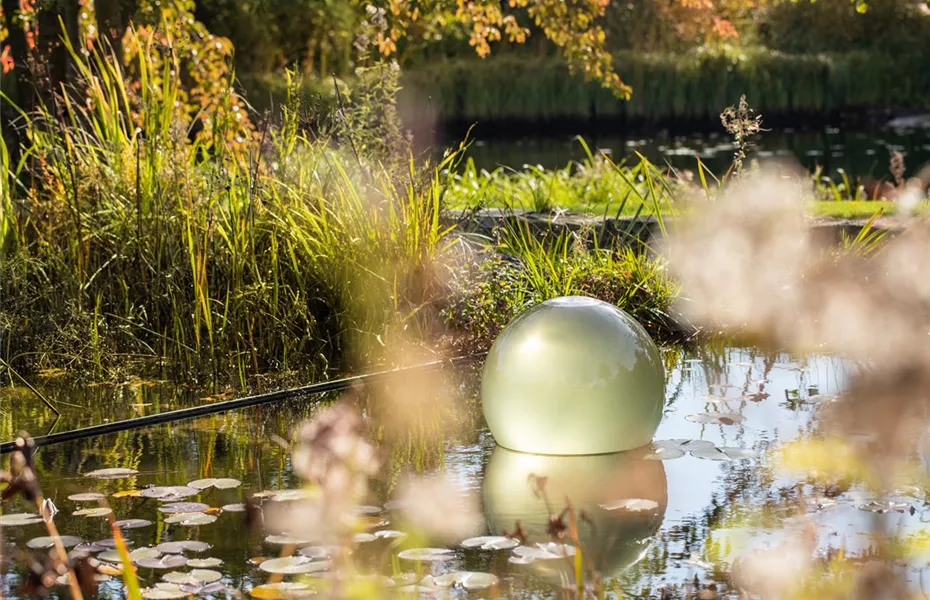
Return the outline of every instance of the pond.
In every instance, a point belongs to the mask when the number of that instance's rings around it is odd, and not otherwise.
[[[828,128],[821,130],[797,130],[782,128],[763,132],[754,138],[754,156],[761,158],[792,158],[811,171],[822,166],[824,175],[836,178],[840,168],[853,177],[889,178],[888,167],[890,151],[903,152],[910,174],[916,173],[918,169],[930,160],[930,128],[856,128]],[[668,164],[678,169],[695,169],[698,156],[714,174],[723,174],[731,165],[734,149],[732,141],[724,132],[676,135],[660,132],[651,137],[633,137],[594,131],[583,134],[591,148],[609,150],[616,161],[639,152],[658,165]],[[501,138],[483,137],[479,126],[468,153],[478,167],[491,170],[499,166],[540,165],[546,168],[561,168],[570,160],[583,160],[586,155],[582,146],[571,136],[558,137],[529,134],[524,137]]]
[[[475,535],[502,535],[520,523],[530,543],[544,543],[548,513],[544,500],[532,495],[528,475],[547,476],[546,496],[559,507],[565,497],[585,515],[583,541],[616,595],[664,597],[674,585],[684,591],[713,583],[719,576],[711,561],[732,561],[735,549],[772,547],[807,518],[815,525],[815,548],[824,552],[842,546],[848,554],[867,552],[875,518],[891,528],[917,528],[930,514],[920,490],[908,488],[890,510],[870,511],[866,493],[855,486],[818,499],[800,480],[776,470],[772,453],[782,443],[817,434],[819,413],[841,393],[856,367],[843,359],[822,355],[798,357],[716,345],[687,351],[667,349],[666,410],[652,448],[625,454],[584,457],[542,457],[501,450],[482,424],[477,396],[478,367],[443,374],[459,392],[453,403],[465,409],[462,422],[452,424],[440,443],[393,449],[364,509],[372,535],[360,535],[353,557],[362,568],[387,574],[412,573],[402,584],[455,571],[491,573],[499,577],[499,591],[503,597],[553,597],[572,562],[563,560],[522,560],[515,543],[464,548],[454,543],[437,561],[423,562],[395,557],[393,527],[401,528],[393,496],[396,482],[407,471],[441,472],[464,491],[480,498],[483,521]],[[282,554],[284,541],[252,516],[249,527],[241,504],[260,491],[262,516],[294,496],[300,484],[285,444],[297,425],[335,397],[293,401],[37,449],[36,462],[44,493],[60,510],[54,520],[62,535],[77,536],[104,560],[114,560],[106,518],[79,511],[99,506],[95,500],[69,497],[87,492],[104,494],[119,520],[139,519],[122,531],[135,549],[154,558],[137,569],[144,588],[175,572],[209,571],[193,588],[217,597],[252,589],[274,576],[258,565]],[[112,420],[142,411],[171,409],[197,400],[197,395],[178,393],[165,384],[72,390],[49,383],[41,386],[61,402],[67,428],[109,415]],[[29,541],[47,535],[42,522],[1,528],[6,574],[0,590],[5,597],[19,597]],[[5,436],[13,424],[41,435],[52,422],[30,397],[4,390]],[[204,516],[177,522],[149,486],[182,486],[206,478],[234,478],[229,482],[199,482],[179,500],[212,506]],[[99,585],[100,598],[122,598],[122,583],[117,576]],[[88,478],[89,471],[116,467],[134,470],[131,475],[113,479]],[[36,511],[21,499],[3,507],[6,514]],[[907,577],[917,588],[923,571],[914,565]],[[58,586],[52,592],[64,597],[68,590]],[[719,593],[728,593],[725,582],[719,581]],[[474,593],[456,588],[453,595]],[[201,587],[216,577],[215,587]],[[194,541],[187,547],[169,543]]]

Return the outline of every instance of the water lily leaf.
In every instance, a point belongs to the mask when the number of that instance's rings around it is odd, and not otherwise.
[[[95,508],[90,508],[77,510],[72,513],[73,516],[100,517],[104,517],[109,515],[112,513],[112,509],[105,507],[97,507]]]
[[[324,571],[330,568],[330,563],[327,561],[316,561],[306,557],[297,555],[299,556],[293,556],[268,560],[261,563],[258,567],[265,572],[283,574],[298,574]]]
[[[690,451],[691,455],[696,458],[718,461],[723,461],[730,460],[729,456],[716,447],[704,449],[694,449]]]
[[[318,493],[312,491],[303,489],[296,489],[292,490],[281,490],[271,495],[270,500],[277,502],[286,502],[298,500],[311,499],[317,497]]]
[[[541,543],[534,546],[519,546],[513,550],[514,555],[537,560],[541,560],[558,559],[573,556],[577,552],[574,546],[564,544],[548,543]]]
[[[440,587],[447,588],[459,583],[470,574],[468,571],[455,571],[431,578],[431,583]]]
[[[186,486],[202,490],[212,487],[219,489],[230,489],[242,485],[242,482],[236,479],[228,478],[210,478],[206,479],[201,479],[193,481],[187,484]]]
[[[217,571],[205,569],[194,569],[188,573],[180,572],[174,572],[168,573],[162,576],[163,580],[171,583],[180,584],[205,584],[217,581],[222,578],[222,574]]]
[[[454,558],[454,554],[452,550],[444,548],[414,548],[401,551],[398,555],[402,559],[418,561],[440,561],[449,560]]]
[[[74,547],[74,551],[78,552],[93,553],[97,553],[106,550],[106,548],[95,543],[85,543],[87,542],[79,544]]]
[[[73,494],[69,496],[68,495],[68,499],[75,502],[82,502],[97,501],[101,499],[105,498],[105,495],[100,493],[94,492],[86,492],[84,493]]]
[[[698,423],[718,424],[727,425],[732,425],[740,423],[744,421],[744,417],[736,413],[698,413],[685,416],[686,420]]]
[[[202,584],[182,584],[178,587],[183,591],[189,594],[205,595],[218,593],[219,592],[231,591],[231,589],[225,584],[221,582],[212,582],[214,583]]]
[[[352,538],[354,543],[365,543],[374,541],[379,538],[375,535],[370,533],[364,532],[366,533],[358,533],[354,534]]]
[[[207,504],[196,502],[171,502],[158,507],[158,511],[168,514],[193,513],[199,513],[211,508]]]
[[[187,566],[198,569],[205,569],[222,565],[224,563],[221,559],[213,557],[207,557],[209,558],[197,559],[188,559]]]
[[[180,541],[165,542],[154,547],[160,552],[168,554],[174,554],[181,553],[185,551],[200,552],[210,549],[212,546],[206,542],[194,540],[182,540]]]
[[[175,514],[165,519],[165,522],[171,524],[176,524],[182,526],[198,526],[211,524],[217,520],[217,516],[196,512],[192,513],[181,513]]]
[[[733,447],[720,447],[719,450],[728,456],[730,459],[737,460],[756,458],[758,455],[757,451],[749,448]]]
[[[378,516],[362,515],[357,517],[357,524],[362,528],[370,530],[386,526],[390,523],[388,520]]]
[[[465,578],[460,581],[460,585],[467,590],[482,590],[497,585],[498,581],[498,577],[490,573],[478,572],[469,572]]]
[[[155,587],[151,588],[145,588],[141,590],[142,597],[146,600],[172,600],[185,598],[189,595],[176,586],[174,590]]]
[[[106,539],[98,540],[93,543],[97,545],[106,548],[116,548],[116,541],[112,538],[108,538]],[[132,545],[132,541],[127,539],[128,540],[124,540],[127,545]]]
[[[0,515],[0,526],[7,526],[7,527],[28,525],[42,523],[43,519],[38,515],[30,513],[14,513],[12,514],[8,514]]]
[[[163,555],[160,551],[152,547],[141,547],[131,551],[129,554],[130,559],[134,562],[138,562],[140,560],[152,558],[158,558]]]
[[[676,439],[671,441],[676,443],[677,447],[682,450],[687,451],[716,448],[714,443],[707,440],[691,439]]]
[[[340,548],[336,546],[307,546],[298,550],[298,554],[305,557],[313,559],[325,559],[330,558],[339,552]]]
[[[535,562],[535,558],[527,556],[521,556],[515,555],[508,558],[508,563],[512,564],[525,565],[530,563]]]
[[[645,460],[672,460],[684,456],[684,451],[678,448],[668,447],[659,447],[642,457]]]
[[[250,595],[258,600],[283,600],[316,594],[316,591],[309,589],[307,585],[301,582],[281,582],[256,586],[249,591]]]
[[[138,470],[129,468],[105,468],[85,473],[83,476],[100,479],[115,479],[129,477],[138,474]]]
[[[379,514],[383,511],[382,507],[377,506],[373,505],[357,505],[353,510],[356,514],[363,515],[361,514],[374,515]]]
[[[402,538],[407,536],[407,533],[397,530],[384,529],[384,530],[375,531],[374,534],[377,538],[391,539],[396,538]]]
[[[121,557],[118,551],[110,549],[102,552],[95,557],[99,560],[114,563],[121,563]]]
[[[516,539],[503,536],[481,536],[470,538],[463,541],[461,545],[466,548],[479,548],[483,550],[501,550],[514,548],[520,545]]]
[[[41,549],[50,548],[55,545],[55,538],[48,536],[40,536],[32,539],[26,542],[26,546],[33,549]],[[76,546],[83,542],[82,538],[75,536],[66,535],[58,537],[65,548]]]
[[[122,529],[133,529],[137,528],[146,527],[152,525],[152,521],[144,519],[126,519],[124,520],[120,520],[115,522],[116,525]]]
[[[243,503],[235,503],[233,504],[229,504],[222,506],[222,510],[228,512],[246,512],[246,505]]]
[[[186,486],[155,486],[141,490],[140,494],[144,497],[158,499],[165,502],[174,502],[201,493],[198,489]]]
[[[187,562],[187,558],[180,554],[165,554],[160,557],[154,557],[139,559],[136,563],[139,567],[157,569],[173,569],[185,566]]]
[[[600,505],[601,508],[608,511],[615,511],[619,510],[631,512],[648,512],[656,510],[660,507],[659,503],[648,499],[624,499]]]
[[[311,543],[311,541],[288,535],[269,535],[263,540],[267,543],[277,545],[303,545]]]

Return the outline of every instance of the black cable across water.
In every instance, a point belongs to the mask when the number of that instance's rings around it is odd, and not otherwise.
[[[376,382],[398,376],[450,367],[474,361],[483,356],[483,353],[430,362],[415,366],[354,376],[278,391],[171,411],[42,436],[34,438],[35,445],[42,446],[54,444],[144,427],[194,418],[303,396],[347,389],[353,385]],[[14,441],[0,443],[0,454],[10,453],[15,447]]]

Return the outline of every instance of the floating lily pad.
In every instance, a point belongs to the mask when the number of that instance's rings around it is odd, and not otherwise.
[[[93,543],[106,548],[116,548],[116,541],[112,538],[108,538],[106,539],[98,540]],[[124,540],[127,545],[132,545],[131,540]]]
[[[152,558],[158,558],[162,556],[161,552],[155,548],[151,547],[143,547],[132,550],[129,554],[130,558],[133,562],[137,562],[140,560]]]
[[[158,507],[158,511],[168,514],[195,513],[203,512],[211,507],[207,504],[196,502],[171,502]]]
[[[137,470],[129,468],[105,468],[83,474],[87,477],[102,479],[115,479],[129,477],[138,474]]]
[[[311,541],[293,536],[281,534],[283,535],[270,535],[266,537],[264,541],[267,543],[275,545],[303,545],[311,543]]]
[[[403,532],[404,531],[385,529],[387,530],[383,530],[375,531],[374,534],[377,538],[402,538],[407,536],[407,533]]]
[[[102,552],[95,557],[99,560],[114,563],[120,563],[122,559],[118,551],[110,549]]]
[[[147,520],[143,519],[126,519],[114,522],[118,527],[122,529],[133,529],[137,528],[146,527],[152,525],[152,521]]]
[[[187,484],[187,487],[195,488],[199,490],[203,490],[212,487],[219,489],[229,489],[241,486],[242,482],[236,479],[228,478],[208,478],[193,481]]]
[[[730,457],[719,449],[715,447],[710,448],[694,449],[690,451],[691,455],[696,458],[718,461],[725,461],[730,460]]]
[[[222,565],[224,563],[221,559],[213,557],[207,557],[209,558],[197,559],[188,559],[187,566],[198,569],[205,569]]]
[[[281,490],[271,495],[270,500],[277,502],[285,502],[316,498],[319,494],[310,490],[300,489],[295,489],[293,490]],[[257,493],[255,496],[259,497]]]
[[[222,574],[217,571],[205,569],[194,569],[188,573],[178,572],[174,572],[168,573],[162,576],[163,580],[171,583],[180,584],[205,584],[217,581],[222,578]]]
[[[160,552],[168,554],[174,554],[181,553],[185,551],[200,552],[210,549],[212,546],[208,543],[202,541],[192,540],[181,540],[161,543],[155,547]]]
[[[468,572],[467,575],[458,582],[465,590],[481,590],[489,588],[497,584],[499,580],[497,576],[489,573],[479,572]]]
[[[479,548],[485,550],[501,550],[514,548],[519,546],[519,542],[513,538],[502,536],[481,536],[467,539],[461,542],[461,546],[467,548]]]
[[[186,598],[188,594],[175,585],[173,589],[170,588],[160,587],[145,588],[141,590],[142,597],[146,600],[172,600]]]
[[[675,439],[670,441],[675,443],[677,448],[686,451],[715,448],[715,444],[707,440],[691,439]]]
[[[533,563],[535,560],[535,558],[515,555],[508,558],[508,563],[512,564],[525,565]]]
[[[642,457],[645,460],[672,460],[683,457],[685,452],[678,448],[667,447],[654,448],[656,449]]]
[[[40,536],[32,539],[26,542],[26,546],[33,549],[41,549],[50,548],[55,545],[55,538],[50,536]],[[83,542],[82,538],[75,536],[66,535],[58,537],[65,548],[76,546]]]
[[[892,512],[904,513],[907,512],[914,512],[912,505],[906,502],[893,502],[895,501],[881,502],[871,501],[867,503],[859,505],[858,509],[879,514],[884,514]]]
[[[357,514],[361,514],[374,515],[379,514],[383,511],[382,507],[377,506],[373,505],[358,505],[352,510]]]
[[[756,458],[758,455],[757,451],[749,448],[733,447],[720,447],[719,450],[728,456],[730,459],[737,460]]]
[[[100,493],[94,492],[87,492],[83,493],[73,494],[69,496],[68,495],[68,499],[75,502],[84,502],[97,501],[101,499],[105,498],[105,495]]]
[[[744,417],[736,413],[698,413],[685,416],[686,420],[698,423],[716,424],[727,425],[732,425],[740,423],[744,421]]]
[[[198,489],[186,486],[156,486],[141,490],[140,495],[144,497],[158,499],[167,502],[173,502],[201,493]]]
[[[310,590],[305,583],[299,582],[277,582],[279,583],[266,584],[257,586],[251,589],[249,593],[252,597],[261,600],[283,600],[315,594],[315,590]]]
[[[418,561],[442,561],[449,560],[454,558],[454,554],[452,550],[444,548],[414,548],[401,551],[398,555],[402,559]]]
[[[365,533],[358,533],[354,534],[352,538],[354,543],[366,543],[374,541],[377,539],[377,536],[371,533],[363,532]]]
[[[211,524],[217,520],[217,516],[196,512],[191,513],[183,513],[175,514],[165,519],[165,522],[171,524],[176,524],[182,526],[198,526]]]
[[[204,595],[222,592],[233,591],[227,585],[221,582],[212,582],[214,583],[202,584],[182,584],[178,587],[183,591],[189,594]]]
[[[630,498],[599,505],[605,510],[612,511],[645,512],[650,512],[658,509],[660,505],[656,502],[648,499]]]
[[[14,513],[12,514],[8,514],[0,515],[0,526],[12,527],[13,526],[21,526],[42,523],[43,519],[38,515],[30,513]]]
[[[106,550],[106,547],[99,545],[95,543],[85,543],[78,544],[78,545],[74,547],[74,551],[78,552],[93,553],[97,553]]]
[[[155,569],[173,569],[183,567],[187,564],[187,558],[180,554],[165,554],[160,557],[156,557],[144,558],[134,562],[140,567]]]
[[[298,554],[305,557],[313,559],[325,559],[330,558],[339,552],[340,548],[336,546],[307,546],[298,550]]]
[[[73,516],[100,517],[104,517],[109,515],[113,512],[111,508],[105,507],[97,507],[95,508],[90,508],[77,510],[72,513]]]
[[[300,555],[273,559],[262,562],[258,567],[265,572],[281,574],[298,574],[318,572],[327,570],[330,566],[329,561],[316,561]]]
[[[222,506],[222,510],[228,512],[246,512],[246,505],[243,503],[235,503],[233,504],[229,504]]]

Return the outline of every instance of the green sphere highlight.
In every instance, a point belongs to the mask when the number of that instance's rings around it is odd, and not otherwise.
[[[614,306],[592,298],[569,296],[546,301],[526,311],[509,324],[493,344],[484,365],[481,393],[484,415],[491,432],[500,446],[521,452],[557,455],[576,455],[610,453],[634,449],[650,442],[661,419],[664,406],[664,369],[658,349],[645,330],[631,316]]]

